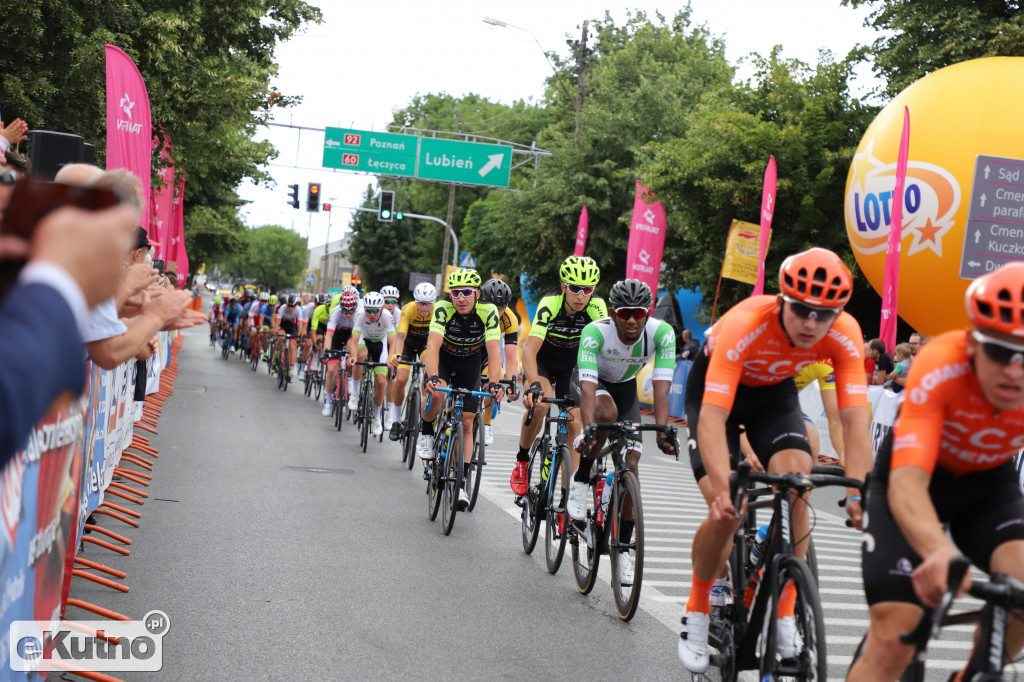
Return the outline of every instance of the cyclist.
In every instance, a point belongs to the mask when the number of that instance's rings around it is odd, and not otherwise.
[[[600,278],[600,271],[595,261],[588,257],[570,256],[564,260],[559,270],[560,286],[550,291],[539,302],[529,334],[523,344],[522,359],[525,386],[523,404],[528,412],[541,395],[563,398],[569,396],[572,373],[576,366],[580,334],[588,323],[608,316],[605,301],[593,295]],[[535,419],[527,427],[524,414],[516,460],[509,484],[517,497],[527,493],[526,481],[529,458],[529,449],[543,425],[543,419]],[[579,408],[571,408],[570,415],[571,439],[579,434]],[[570,452],[573,470],[578,466],[578,454],[570,444]]]
[[[351,337],[349,341],[350,352],[362,362],[371,357],[373,362],[387,362],[389,342],[394,338],[394,329],[391,316],[384,308],[384,297],[379,293],[374,291],[366,294],[363,301],[363,309],[356,314]],[[386,368],[377,366],[374,370],[374,406],[371,417],[370,431],[373,436],[379,436],[383,429],[379,409],[383,404],[386,392],[385,380]],[[357,365],[353,371],[353,380],[357,384],[362,381],[364,367]],[[358,394],[353,391],[349,401],[349,409],[357,409]]]
[[[418,357],[426,347],[433,310],[437,297],[436,288],[430,283],[422,282],[416,286],[413,293],[414,301],[407,304],[401,309],[393,352],[388,365],[393,369],[397,368],[395,379],[390,388],[390,415],[389,440],[398,441],[401,436],[401,405],[406,395],[406,390],[410,371],[408,363]],[[421,390],[418,386],[412,390]]]
[[[804,367],[793,377],[798,394],[813,382],[817,382],[825,416],[828,422],[830,442],[837,454],[838,463],[841,467],[845,467],[842,433],[842,423],[839,416],[834,370],[831,360],[822,359]],[[820,434],[811,417],[805,414],[804,419],[811,448],[812,462],[831,463],[826,461],[821,452]]]
[[[1024,445],[1024,262],[1012,262],[973,281],[964,296],[971,329],[953,331],[937,336],[920,349],[910,369],[901,410],[891,433],[880,447],[868,486],[862,569],[871,622],[862,654],[851,669],[848,680],[896,680],[911,661],[913,649],[899,641],[900,632],[911,630],[921,617],[921,605],[935,607],[946,590],[949,561],[961,552],[985,572],[1000,572],[1024,581],[1024,503],[1012,459]],[[1017,613],[1006,632],[1006,653],[1014,659],[1024,642],[1024,628]],[[966,670],[950,679],[973,679],[974,671]],[[966,592],[970,584],[969,573],[957,592]]]
[[[384,298],[384,308],[392,317],[394,327],[397,329],[400,320],[400,316],[402,309],[397,307],[400,297],[400,293],[396,286],[390,285],[386,285],[380,289],[380,293]]]
[[[313,342],[318,343],[322,341],[325,334],[330,316],[332,299],[326,294],[319,294],[316,298],[317,304],[312,314],[309,324]]]
[[[292,375],[292,367],[296,361],[297,339],[302,312],[297,295],[293,294],[288,296],[284,303],[279,305],[274,316],[274,332],[278,331],[293,337],[289,341],[289,379]]]
[[[479,390],[481,381],[480,375],[481,355],[486,351],[490,368],[488,390],[498,401],[503,391],[500,383],[501,365],[498,316],[495,306],[478,301],[481,279],[477,271],[472,269],[455,269],[449,275],[447,281],[451,299],[435,304],[424,360],[426,380],[424,390],[424,399],[434,398],[435,387],[451,387]],[[430,410],[423,415],[422,435],[417,447],[419,457],[424,460],[433,459],[432,446],[434,423],[445,401],[443,395],[438,395],[430,403]],[[473,452],[472,428],[479,401],[475,396],[467,396],[464,401],[463,422],[464,473],[468,474]],[[459,489],[459,507],[467,507],[469,499],[464,489]]]
[[[297,380],[301,382],[305,380],[305,369],[307,356],[311,349],[313,340],[311,323],[314,310],[318,304],[317,297],[307,294],[305,303],[301,306],[301,317],[298,325],[301,342],[298,359],[299,364],[298,369]]]
[[[709,510],[694,537],[692,552],[693,570],[690,594],[683,614],[678,656],[689,671],[702,674],[708,668],[708,630],[711,593],[717,578],[723,575],[738,524],[729,489],[731,454],[739,452],[739,428],[742,424],[761,465],[772,473],[809,472],[812,465],[809,445],[793,377],[803,366],[823,358],[831,359],[835,368],[849,477],[864,480],[871,454],[861,331],[855,319],[843,310],[852,292],[852,275],[837,255],[827,249],[813,248],[786,258],[779,272],[779,296],[753,296],[733,307],[711,328],[708,339],[690,371],[684,396],[692,468]],[[778,614],[778,649],[783,658],[795,657],[802,645],[793,620],[796,590],[788,590],[781,600]],[[807,503],[792,505],[793,537],[798,539],[794,551],[800,558],[806,557],[809,533]],[[846,509],[858,528],[861,522],[859,491],[849,491]]]
[[[260,329],[259,322],[261,308],[269,301],[269,294],[266,292],[261,292],[250,307],[249,313],[248,326],[250,331],[249,336],[249,352],[251,353],[255,345]]]
[[[210,325],[210,334],[212,338],[215,338],[218,330],[219,322],[222,318],[222,311],[223,301],[220,296],[216,296],[212,305],[209,319]]]
[[[511,382],[506,390],[506,397],[510,400],[518,399],[519,391],[514,381],[518,373],[518,364],[517,349],[519,325],[517,316],[507,308],[512,297],[512,291],[508,284],[499,278],[492,278],[481,286],[481,301],[495,305],[499,318],[503,365],[503,379]],[[491,427],[491,409],[484,409],[484,445],[490,445],[494,442]],[[481,371],[482,378],[488,376],[488,360],[484,356]]]
[[[332,311],[328,321],[324,345],[325,349],[339,351],[346,348],[351,337],[357,311],[357,295],[351,291],[344,291],[332,298],[331,305]],[[325,404],[322,412],[322,416],[331,416],[331,410],[340,361],[335,359],[327,362],[325,381]],[[353,395],[355,391],[354,380],[348,379],[349,394]],[[337,380],[347,380],[344,376]]]
[[[582,425],[623,420],[638,423],[642,421],[635,375],[653,358],[654,415],[656,423],[667,426],[669,415],[669,394],[675,366],[675,332],[669,323],[649,317],[654,295],[647,284],[636,279],[626,279],[613,284],[608,299],[614,315],[588,324],[582,331],[578,354],[578,369],[573,382],[573,397],[579,402]],[[573,519],[584,521],[592,466],[608,435],[608,431],[597,431],[588,453],[581,453],[578,467],[569,484],[569,495],[566,508]],[[626,459],[628,468],[638,477],[638,464],[642,449],[641,442],[630,440]],[[622,552],[622,584],[633,584],[633,568],[628,552]],[[633,531],[633,519],[626,519],[619,526],[619,540],[628,543]],[[667,436],[658,434],[658,446],[664,452],[675,455],[675,446]],[[573,447],[579,451],[583,437],[577,434]]]
[[[231,338],[231,349],[233,353],[237,349],[238,331],[240,317],[242,309],[238,299],[230,297],[225,297],[225,306],[223,312],[223,320],[230,330]]]

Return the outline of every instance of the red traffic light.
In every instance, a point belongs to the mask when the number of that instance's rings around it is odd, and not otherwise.
[[[330,212],[331,208],[331,204],[329,203],[323,203],[321,209],[322,207],[322,211],[329,212]]]

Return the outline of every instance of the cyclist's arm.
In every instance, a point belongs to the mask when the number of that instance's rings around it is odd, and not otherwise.
[[[850,406],[839,410],[842,426],[845,460],[845,472],[848,477],[864,481],[872,465],[872,449],[870,437],[870,424],[867,407],[857,406]],[[863,503],[856,507],[848,507],[847,510],[856,527],[860,529]],[[856,489],[847,489],[847,497],[860,496],[860,492]]]
[[[821,391],[821,397],[825,414],[828,420],[830,440],[836,452],[841,465],[845,468],[845,454],[842,423],[839,412],[837,395],[835,390]]]
[[[580,408],[581,422],[584,427],[596,421],[596,393],[598,384],[592,381],[580,379],[579,383],[580,393]]]
[[[393,348],[392,352],[392,356],[401,356],[404,348],[404,344],[406,337],[406,333],[401,331],[396,333],[391,343]]]
[[[518,374],[518,367],[517,344],[505,344],[504,352],[505,360],[505,372],[504,379],[508,380],[514,377]]]
[[[669,414],[669,394],[672,382],[663,380],[656,380],[652,382],[653,387],[654,415],[656,423],[663,426],[668,424]],[[662,437],[659,433],[657,437]]]
[[[425,365],[424,370],[426,379],[432,377],[438,374],[439,359],[439,353],[443,339],[443,333],[431,330],[429,333],[423,360]],[[429,393],[433,394],[433,384],[428,381],[427,388]]]
[[[500,340],[492,339],[485,342],[485,347],[488,358],[488,378],[490,382],[497,383],[502,377],[501,347]]]
[[[712,499],[724,495],[729,498],[730,455],[726,433],[726,423],[731,411],[714,404],[705,403],[701,406],[697,429],[697,436],[703,464],[713,488]]]
[[[539,375],[537,367],[537,355],[539,350],[543,343],[543,339],[533,335],[527,337],[523,344],[522,357],[523,370],[525,377],[525,385],[527,388],[534,382],[539,381]]]

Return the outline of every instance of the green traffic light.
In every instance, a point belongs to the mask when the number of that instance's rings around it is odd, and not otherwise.
[[[387,219],[391,217],[391,211],[387,209],[381,209],[380,214],[381,218],[386,220]]]
[[[397,220],[401,220],[404,218],[404,214],[402,212],[398,212],[394,215]]]

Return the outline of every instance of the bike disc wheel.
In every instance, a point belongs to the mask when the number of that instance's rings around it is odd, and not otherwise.
[[[612,575],[611,580],[616,609],[621,620],[629,622],[636,613],[639,603],[642,581],[644,553],[644,537],[642,507],[638,480],[630,470],[620,476],[616,475],[615,488],[612,496],[611,517],[612,522],[609,541],[609,552]],[[630,538],[624,540],[620,534],[620,525],[630,514],[633,518],[634,527]],[[634,575],[631,585],[623,580],[622,569],[625,556],[632,562]]]
[[[452,424],[452,435],[444,469],[444,498],[442,506],[442,530],[445,535],[449,535],[453,527],[456,514],[458,510],[459,492],[462,486],[462,475],[463,455],[461,430],[457,424]]]
[[[427,489],[428,501],[428,516],[431,521],[435,520],[441,505],[443,488],[442,471],[444,460],[442,454],[443,446],[442,439],[436,437],[433,446],[433,459],[426,463],[428,475]]]
[[[466,511],[473,511],[478,497],[482,475],[482,465],[484,461],[484,450],[485,446],[483,441],[484,433],[482,416],[478,414],[474,419],[473,430],[473,452],[468,476],[465,482],[465,486],[470,500]]]
[[[765,622],[762,632],[760,646],[764,654],[761,658],[761,679],[821,682],[827,679],[827,669],[824,619],[816,582],[806,563],[795,557],[789,556],[780,561],[777,579],[777,591],[780,595],[787,584],[792,581],[791,589],[796,589],[797,595],[794,613],[794,618],[800,646],[796,657],[791,659],[782,659],[777,651],[776,642],[778,634],[774,615],[779,607],[775,598],[771,600],[766,611]]]
[[[525,553],[531,554],[535,547],[538,540],[543,500],[547,490],[541,485],[541,468],[544,455],[544,449],[541,445],[542,440],[538,438],[531,446],[527,474],[527,494],[521,498],[522,503],[521,526],[522,541]]]
[[[591,482],[588,497],[585,522],[572,522],[568,528],[572,550],[572,561],[574,577],[578,591],[582,594],[588,594],[593,588],[596,583],[600,554],[598,547],[601,536],[605,531],[602,527],[597,526],[594,519],[595,511],[594,503],[596,492],[596,482]],[[606,518],[605,525],[609,524]]]
[[[568,451],[560,445],[555,450],[550,468],[548,486],[548,502],[545,506],[545,553],[547,568],[550,574],[557,574],[564,555],[568,532],[567,524],[572,520],[567,518],[566,505],[568,494]]]

